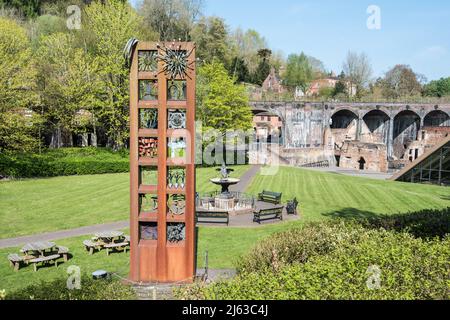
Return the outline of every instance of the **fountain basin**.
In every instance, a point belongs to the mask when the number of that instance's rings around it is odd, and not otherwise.
[[[215,178],[210,180],[213,184],[218,185],[222,187],[222,195],[230,194],[229,189],[230,186],[238,184],[240,181],[240,179],[231,178],[225,179]]]

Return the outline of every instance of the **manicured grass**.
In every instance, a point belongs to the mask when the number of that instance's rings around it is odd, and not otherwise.
[[[296,196],[301,204],[301,220],[294,222],[288,222],[257,228],[235,228],[203,227],[199,228],[198,259],[198,268],[204,267],[204,254],[208,251],[209,269],[232,268],[237,258],[250,250],[257,242],[273,233],[310,221],[318,221],[335,217],[371,217],[382,214],[415,212],[424,209],[436,209],[450,207],[450,189],[442,187],[399,183],[361,178],[282,167],[275,176],[258,176],[253,180],[248,192],[255,194],[263,190],[283,192],[283,202]],[[90,273],[98,269],[105,269],[125,276],[128,272],[128,254],[119,253],[107,258],[105,252],[90,256],[83,251],[82,242],[85,237],[57,241],[57,244],[69,247],[75,258],[58,269],[51,267],[33,273],[30,267],[15,273],[9,266],[6,257],[8,253],[18,252],[18,248],[0,249],[0,290],[18,288],[41,279],[50,280],[66,272],[67,265],[79,265],[83,272]],[[59,224],[46,217],[44,207],[50,209],[54,206],[59,206],[67,219],[67,207],[74,212],[82,212],[78,209],[81,205],[96,216],[92,217],[85,213],[79,221],[85,225],[95,223],[105,212],[104,208],[111,208],[110,203],[115,201],[114,197],[124,197],[116,206],[124,208],[120,219],[126,219],[128,210],[127,197],[128,184],[126,175],[90,176],[85,183],[91,182],[89,192],[80,187],[77,193],[78,201],[72,201],[72,207],[59,203],[64,199],[64,192],[60,191],[59,196],[42,200],[41,207],[33,221],[39,224],[41,229],[51,226],[57,228]],[[199,192],[203,192],[210,187],[209,178],[218,175],[213,169],[200,169],[197,182]],[[40,196],[44,197],[45,192],[42,185],[46,185],[58,194],[58,188],[52,187],[52,179],[17,182],[10,182],[14,184],[30,183],[29,190],[33,190],[32,185],[40,185]],[[18,220],[18,227],[10,221],[0,226],[4,232],[13,232],[18,228],[27,228],[26,220]],[[104,200],[103,206],[92,208],[82,203],[97,193],[96,199]],[[122,185],[113,195],[110,191],[103,192],[99,180],[109,186],[122,180]],[[73,188],[68,177],[60,181],[60,189],[63,182]],[[2,214],[0,218],[5,219],[4,209],[9,207],[1,201]],[[241,175],[247,168],[238,168],[235,176]],[[13,201],[9,201],[9,206],[16,205]],[[9,189],[8,194],[14,192]],[[5,191],[1,192],[3,198]]]
[[[54,231],[125,220],[129,219],[129,174],[107,174],[105,175],[60,177],[45,179],[35,179],[4,182],[0,182],[0,238],[6,238]],[[201,193],[219,189],[210,183],[210,179],[218,176],[215,168],[199,168],[197,172],[197,191]],[[235,171],[234,176],[238,177],[248,170],[248,166],[234,167]]]
[[[264,190],[283,192],[283,203],[296,197],[300,203],[303,221],[319,220],[329,217],[369,217],[384,214],[403,213],[428,209],[437,209],[450,207],[450,189],[445,187],[404,183],[347,176],[338,174],[328,173],[285,167],[280,167],[279,172],[273,176],[258,175],[249,188],[249,192],[255,194]]]
[[[310,221],[318,221],[335,217],[353,218],[358,217],[375,217],[379,215],[415,212],[425,209],[440,209],[450,207],[450,189],[445,187],[411,184],[346,176],[294,168],[281,167],[275,176],[256,176],[247,192],[255,195],[263,190],[283,192],[283,204],[295,197],[300,201],[301,220],[294,222],[271,225],[262,228],[246,229],[200,228],[199,233],[199,266],[203,266],[204,252],[208,250],[209,268],[228,268],[233,267],[233,263],[240,255],[249,251],[256,242],[276,232]]]

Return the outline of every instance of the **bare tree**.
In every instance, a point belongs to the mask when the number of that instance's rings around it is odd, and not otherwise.
[[[190,32],[196,20],[200,17],[204,2],[204,0],[144,0],[140,6],[140,12],[144,19],[144,22],[153,30],[159,33],[160,40],[165,41],[177,40],[180,39],[185,41],[190,40]]]
[[[362,90],[369,84],[373,73],[372,67],[368,56],[364,53],[359,54],[355,52],[349,51],[347,55],[346,59],[343,64],[343,70],[346,75],[351,86],[350,95],[353,90],[353,87],[356,87],[356,91],[357,95],[360,95]]]

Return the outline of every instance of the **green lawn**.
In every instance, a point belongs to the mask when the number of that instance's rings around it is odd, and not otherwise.
[[[5,182],[0,182],[0,239],[7,238],[86,226],[125,220],[129,219],[129,174],[107,174],[106,175],[61,177],[45,179],[35,179]],[[197,191],[201,193],[219,189],[208,181],[218,175],[214,168],[199,168],[197,172]],[[234,176],[238,177],[248,170],[248,166],[232,167],[235,169]]]
[[[435,186],[402,183],[346,176],[341,175],[294,168],[282,167],[275,176],[257,176],[247,191],[256,195],[263,190],[283,192],[283,202],[297,197],[300,203],[301,215],[302,219],[296,222],[284,223],[253,229],[238,229],[200,228],[199,239],[199,255],[208,250],[210,268],[226,268],[233,267],[233,262],[242,254],[248,252],[255,243],[271,234],[296,225],[311,221],[318,221],[335,217],[374,217],[378,215],[414,212],[426,209],[440,209],[450,207],[450,188]],[[203,258],[199,256],[199,265],[203,265]]]
[[[450,206],[450,189],[442,187],[399,183],[344,176],[334,174],[282,167],[276,176],[257,176],[247,191],[254,194],[264,190],[283,192],[283,202],[296,196],[301,203],[302,219],[296,222],[287,222],[259,228],[233,228],[205,227],[199,228],[198,266],[203,268],[204,254],[208,250],[209,268],[232,268],[240,255],[248,252],[255,243],[273,233],[305,222],[332,218],[336,216],[350,217],[361,216],[367,217],[381,214],[404,213],[430,208],[445,208]],[[0,226],[3,233],[16,234],[21,232],[20,228],[29,231],[31,227],[26,219],[33,220],[36,230],[61,229],[61,226],[87,225],[99,222],[101,217],[106,221],[126,219],[128,210],[128,175],[108,175],[104,176],[59,178],[53,179],[3,183],[0,187],[7,186],[6,190],[1,191],[0,209],[2,221],[7,221]],[[89,273],[98,269],[105,269],[125,276],[128,271],[128,254],[116,254],[108,258],[104,252],[90,257],[85,253],[81,244],[84,237],[57,241],[58,244],[68,246],[74,255],[74,260],[58,269],[52,267],[33,273],[30,267],[15,273],[9,266],[6,257],[8,253],[17,252],[18,248],[0,249],[0,290],[17,288],[42,279],[51,279],[66,272],[67,266],[74,264],[80,266],[83,272]],[[13,209],[24,216],[28,207],[22,202],[16,204],[10,197],[21,199],[16,193],[24,190],[31,192],[26,196],[28,202],[33,199],[33,213],[20,218],[8,217],[4,211]],[[217,175],[213,169],[199,169],[197,185],[200,193],[211,187],[208,179]],[[65,194],[65,188],[70,188],[78,200],[70,201],[71,197]],[[243,167],[236,170],[235,177],[241,175],[247,168]],[[114,193],[101,185],[115,185]],[[51,190],[53,196],[46,196],[46,190]],[[109,218],[103,217],[105,210],[110,213]],[[76,214],[71,223],[64,222]],[[111,215],[112,208],[116,208],[115,215]],[[90,187],[83,191],[83,184]],[[62,212],[64,219],[58,218]],[[56,180],[58,187],[54,186]]]
[[[264,189],[272,191],[282,192],[284,202],[295,197],[299,200],[304,220],[308,221],[321,219],[332,216],[353,217],[365,217],[383,214],[402,213],[410,211],[419,211],[423,209],[437,209],[450,206],[450,188],[427,185],[403,183],[347,176],[332,173],[328,173],[285,167],[281,167],[278,173],[274,176],[257,176],[250,187],[249,192],[255,194]]]

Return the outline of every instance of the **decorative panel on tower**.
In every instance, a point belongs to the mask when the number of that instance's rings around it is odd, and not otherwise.
[[[131,180],[130,192],[131,208],[130,226],[131,240],[130,277],[132,281],[148,283],[192,282],[195,274],[195,159],[194,155],[195,119],[195,44],[188,42],[154,43],[141,42],[135,46],[132,56],[130,83],[130,152]]]

